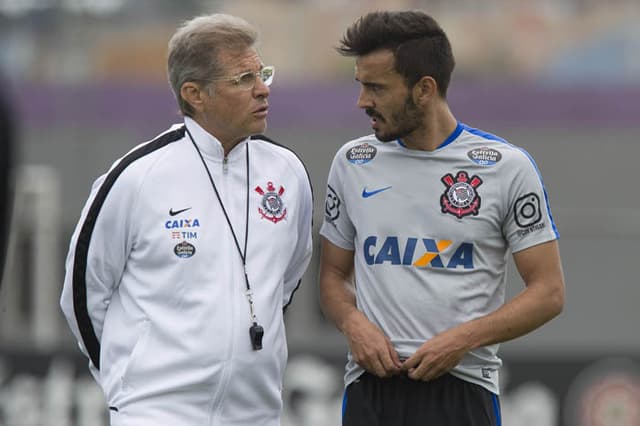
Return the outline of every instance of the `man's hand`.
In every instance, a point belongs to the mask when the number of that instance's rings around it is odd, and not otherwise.
[[[363,313],[359,311],[355,311],[349,317],[344,327],[344,331],[348,341],[354,361],[370,373],[382,378],[390,377],[401,372],[401,363],[398,355],[388,337],[375,325],[368,320]]]
[[[432,380],[443,375],[456,366],[470,349],[466,344],[466,340],[464,335],[460,333],[455,328],[446,331],[437,335],[423,344],[417,351],[402,364],[402,370],[406,371],[411,379],[426,381]]]
[[[409,358],[403,363],[403,370],[407,371],[410,378],[418,380],[431,380],[444,374],[456,366],[467,352],[475,348],[503,342],[522,336],[538,328],[561,312],[564,304],[564,282],[557,241],[553,240],[520,251],[513,255],[516,266],[526,286],[525,290],[491,313],[462,324],[441,333],[426,342]]]

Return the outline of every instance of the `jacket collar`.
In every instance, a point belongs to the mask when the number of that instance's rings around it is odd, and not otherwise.
[[[196,145],[207,159],[222,161],[224,158],[224,150],[221,142],[216,137],[212,135],[203,128],[193,119],[185,116],[184,121],[187,129],[192,136]],[[227,160],[230,161],[240,157],[242,155],[243,159],[244,147],[250,138],[247,138],[239,143],[231,150],[227,156]]]

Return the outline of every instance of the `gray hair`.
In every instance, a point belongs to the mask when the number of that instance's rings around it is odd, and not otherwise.
[[[183,99],[180,92],[183,84],[190,81],[202,82],[222,72],[221,68],[218,62],[219,53],[223,50],[235,50],[251,47],[256,44],[258,36],[257,30],[245,20],[235,16],[224,14],[213,14],[196,17],[184,23],[174,34],[168,44],[168,77],[171,88],[177,100],[181,113],[186,116],[192,116],[194,111],[190,104]]]

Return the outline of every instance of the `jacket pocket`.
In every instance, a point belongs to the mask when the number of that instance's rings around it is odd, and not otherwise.
[[[124,370],[121,378],[122,382],[122,388],[124,392],[128,391],[132,386],[135,375],[139,365],[148,345],[151,324],[149,320],[144,320],[139,327],[139,336],[134,345]]]

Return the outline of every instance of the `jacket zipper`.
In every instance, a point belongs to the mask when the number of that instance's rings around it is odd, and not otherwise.
[[[212,426],[216,426],[220,424],[221,416],[220,409],[225,403],[227,388],[231,379],[231,374],[235,350],[235,330],[232,329],[230,345],[228,349],[226,359],[222,370],[222,374],[218,389],[214,393],[210,407],[209,422],[208,424]],[[225,154],[223,158],[222,167],[223,175],[228,175],[228,158]],[[228,184],[226,176],[222,181],[224,194],[228,192]],[[236,289],[232,288],[232,299],[236,297]],[[235,311],[232,304],[232,311],[231,316],[235,319]],[[230,280],[234,281],[233,275]]]

